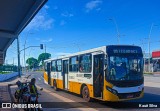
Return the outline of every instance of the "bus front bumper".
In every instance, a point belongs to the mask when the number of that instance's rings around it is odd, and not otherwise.
[[[144,90],[138,92],[130,93],[120,93],[114,94],[111,92],[107,90],[104,91],[104,95],[103,98],[104,96],[103,100],[106,101],[113,101],[114,102],[119,101],[123,101],[137,99],[142,98],[144,94]]]

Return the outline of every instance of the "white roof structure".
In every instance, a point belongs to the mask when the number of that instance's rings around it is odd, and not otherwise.
[[[41,8],[47,1],[48,0],[0,0],[0,64],[3,64],[5,59],[6,51],[8,48],[12,43],[18,36],[29,23]]]

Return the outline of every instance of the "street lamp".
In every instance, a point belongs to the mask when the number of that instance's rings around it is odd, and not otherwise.
[[[144,48],[144,40],[143,39],[138,39],[141,41],[142,49],[143,53],[145,49]]]
[[[145,51],[144,44],[144,40],[142,39],[139,40],[142,42],[142,47],[143,57],[144,55],[143,60],[144,60],[143,63],[144,61],[143,68],[144,72],[145,70]]]
[[[150,53],[150,40],[151,34],[153,27],[154,26],[158,26],[156,25],[153,23],[152,22],[151,27],[149,32],[148,41],[148,45],[149,57],[148,63],[149,67],[148,65],[148,70],[150,73],[150,56],[151,58]]]
[[[31,32],[28,32],[25,39],[24,48],[24,72],[26,72],[26,65],[25,52],[26,44],[27,38],[29,35],[30,34],[35,34]]]
[[[114,23],[116,28],[117,34],[117,40],[119,46],[120,43],[120,34],[117,23],[115,19],[116,18],[111,18],[108,20],[112,20]]]

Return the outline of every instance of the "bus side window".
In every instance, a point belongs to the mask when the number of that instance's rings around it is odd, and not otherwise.
[[[62,60],[57,60],[57,65],[56,63],[57,67],[57,72],[61,72],[62,70]]]
[[[80,63],[79,61],[80,65],[79,63],[80,68],[79,71],[82,72],[87,72],[87,73],[91,72],[91,66],[92,68],[91,64],[92,66],[91,62],[92,64],[91,59],[91,54],[87,54],[85,55],[81,55],[80,58]]]
[[[69,71],[72,72],[78,72],[78,63],[79,65],[78,61],[78,57],[76,56],[72,57],[71,57],[69,61]]]
[[[56,72],[56,61],[52,61],[51,71]]]

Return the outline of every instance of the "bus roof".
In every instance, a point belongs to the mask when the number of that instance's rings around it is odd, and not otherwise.
[[[70,54],[63,56],[55,58],[51,58],[51,59],[44,60],[45,62],[50,61],[57,59],[61,59],[70,57],[83,54],[94,52],[99,51],[105,51],[106,47],[107,46],[101,46],[101,47],[89,49],[89,50],[82,51],[71,54]]]
[[[140,46],[132,45],[107,45],[107,47],[112,47],[114,46],[117,47],[115,46],[119,47],[117,46],[124,47],[122,46],[127,47],[139,47],[140,49]]]
[[[69,58],[70,57],[79,55],[89,53],[101,51],[106,51],[106,48],[109,47],[124,47],[122,46],[127,47],[137,47],[141,48],[139,46],[129,45],[109,45],[105,46],[102,46],[97,48],[93,48],[88,50],[77,52],[72,54],[64,55],[66,56],[62,56],[55,58],[48,59],[43,61],[45,62],[59,59]]]

